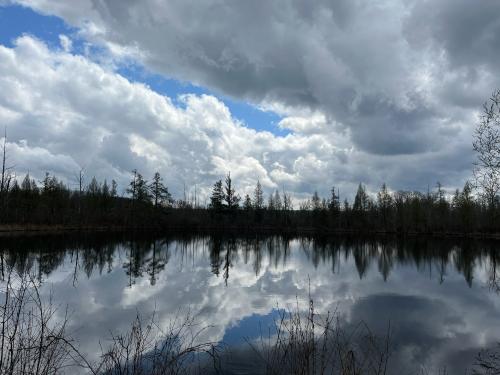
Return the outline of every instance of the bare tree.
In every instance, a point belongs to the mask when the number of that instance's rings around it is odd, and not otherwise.
[[[483,106],[484,110],[474,134],[473,148],[477,155],[477,159],[474,163],[474,169],[473,169],[476,185],[480,189],[482,194],[490,208],[494,208],[496,197],[500,189],[500,90],[497,89]]]
[[[2,166],[0,178],[0,194],[4,193],[4,192],[8,191],[12,177],[12,166],[7,165],[8,160],[7,149],[7,131],[5,127],[2,148]]]

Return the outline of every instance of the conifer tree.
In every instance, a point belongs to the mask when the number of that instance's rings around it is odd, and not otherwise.
[[[230,173],[228,173],[225,179],[224,194],[224,204],[227,209],[232,210],[238,208],[240,198],[236,193],[233,187],[231,178]]]
[[[259,180],[258,179],[254,192],[253,202],[253,206],[256,210],[260,210],[264,208],[264,200],[262,187]]]
[[[253,207],[251,199],[249,195],[247,194],[246,193],[245,198],[243,204],[243,208],[248,211],[252,209]]]
[[[149,190],[153,199],[153,203],[155,207],[162,206],[171,206],[172,202],[172,197],[167,188],[163,183],[163,178],[161,177],[159,172],[156,172],[150,185],[149,186]]]
[[[217,180],[219,181],[216,181],[212,189],[212,194],[210,198],[210,208],[216,211],[221,211],[223,207],[224,193],[223,185],[222,184],[222,180]]]

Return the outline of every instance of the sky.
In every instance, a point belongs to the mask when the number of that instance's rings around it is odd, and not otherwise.
[[[333,185],[340,189],[341,197],[351,198],[359,182],[374,193],[385,181],[391,190],[428,190],[439,182],[451,192],[472,176],[472,136],[484,103],[500,84],[500,2],[489,0],[317,0],[261,0],[236,2],[228,0],[141,0],[0,0],[0,126],[7,127],[9,161],[20,176],[28,172],[40,179],[47,171],[75,185],[75,176],[82,167],[87,178],[115,179],[124,190],[135,167],[148,179],[158,170],[175,196],[180,197],[185,187],[207,196],[213,183],[230,171],[240,196],[251,192],[259,179],[267,193],[282,188],[300,200],[316,191],[326,197]]]

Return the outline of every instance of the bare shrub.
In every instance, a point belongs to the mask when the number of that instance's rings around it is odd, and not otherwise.
[[[78,367],[83,359],[72,347],[71,341],[65,337],[65,330],[67,322],[67,312],[62,319],[55,319],[56,310],[50,297],[48,302],[42,302],[37,282],[29,275],[19,275],[10,272],[2,291],[3,302],[0,308],[0,374],[33,374],[40,375],[60,373],[64,368],[74,365]]]
[[[390,355],[390,328],[385,337],[380,338],[373,334],[366,325],[362,322],[349,331],[343,328],[337,313],[327,313],[325,317],[315,313],[313,302],[310,298],[308,313],[301,312],[298,303],[292,311],[279,310],[279,316],[275,323],[274,329],[265,338],[262,334],[257,343],[248,341],[249,344],[265,366],[265,374],[273,375],[288,374],[321,374],[358,375],[362,374],[379,375],[386,374]]]
[[[182,320],[176,318],[165,331],[158,325],[153,315],[145,324],[139,315],[134,319],[128,332],[111,336],[111,343],[107,349],[102,349],[102,360],[96,371],[100,373],[118,375],[166,374],[171,375],[195,373],[201,373],[200,355],[206,354],[212,361],[213,368],[218,370],[218,346],[214,343],[198,343],[198,338],[203,331],[196,326],[194,318],[188,313]]]

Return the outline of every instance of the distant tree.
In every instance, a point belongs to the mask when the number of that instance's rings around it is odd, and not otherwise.
[[[322,202],[316,190],[313,194],[311,201],[312,208],[314,211],[318,211],[322,209]]]
[[[240,198],[236,193],[234,189],[232,184],[232,180],[229,172],[226,177],[225,179],[224,194],[224,203],[226,208],[230,210],[232,210],[238,208],[239,204]]]
[[[218,211],[222,210],[223,206],[224,196],[224,191],[223,187],[222,180],[217,180],[212,189],[212,194],[210,198],[210,208],[214,210]]]
[[[129,183],[129,187],[126,192],[131,195],[133,202],[150,202],[150,195],[147,182],[137,170],[133,170],[133,180]]]
[[[167,188],[163,183],[163,179],[158,171],[154,175],[153,180],[149,186],[149,190],[152,197],[153,201],[155,207],[162,206],[171,206],[172,202],[173,202],[172,197]]]
[[[146,203],[150,203],[151,197],[148,187],[148,181],[144,179],[140,173],[137,174],[136,183],[136,195],[137,201]]]
[[[274,194],[274,199],[275,209],[277,210],[281,210],[283,209],[283,205],[281,197],[278,190],[276,190]]]
[[[107,198],[110,197],[110,189],[106,179],[105,179],[101,188],[101,192],[103,196],[103,197]]]
[[[101,193],[101,189],[100,185],[95,177],[93,177],[87,188],[87,194],[89,194],[91,196],[96,196],[100,194]]]
[[[496,90],[483,106],[483,114],[478,125],[475,130],[473,144],[473,148],[476,153],[477,160],[474,163],[474,167],[473,171],[476,184],[480,189],[482,195],[491,209],[495,208],[496,197],[500,189],[500,90]]]
[[[370,203],[369,201],[369,197],[364,186],[360,183],[354,200],[353,207],[352,206],[353,211],[366,211],[369,207]]]
[[[110,196],[114,198],[115,197],[117,196],[117,182],[113,179],[111,183],[111,185]]]
[[[31,181],[29,173],[27,173],[23,180],[21,184],[21,189],[24,191],[29,192],[32,190],[31,183],[33,181]]]
[[[252,209],[253,207],[251,199],[249,195],[247,194],[246,193],[243,204],[243,208],[248,211]]]
[[[348,201],[347,198],[346,198],[343,203],[343,210],[344,212],[348,212],[350,210],[350,206]]]
[[[288,211],[293,210],[293,205],[292,200],[290,194],[286,193],[283,188],[283,209],[284,211]]]
[[[54,193],[58,190],[59,186],[60,188],[59,182],[55,176],[51,176],[49,172],[46,172],[46,174],[42,182],[42,194],[46,195]]]
[[[340,198],[338,192],[336,194],[335,187],[332,187],[331,192],[331,196],[328,203],[328,207],[331,212],[336,212],[340,211]]]
[[[311,201],[310,199],[308,199],[301,201],[299,204],[299,210],[302,211],[307,211],[311,210],[312,206]]]
[[[461,226],[461,230],[468,232],[473,231],[476,224],[474,218],[474,207],[475,203],[472,194],[472,186],[470,182],[466,181],[462,191],[456,198],[454,196],[454,208],[458,216]]]
[[[133,177],[130,183],[129,182],[129,186],[126,191],[129,195],[130,194],[133,201],[136,201],[137,197],[137,177],[138,173],[136,169],[135,169],[131,172],[133,173]]]
[[[271,193],[268,198],[267,209],[270,211],[274,211],[276,209],[275,206],[274,195],[275,194]]]
[[[392,209],[393,201],[392,197],[388,191],[385,183],[384,182],[380,190],[377,194],[377,202],[378,208],[382,221],[382,225],[384,229],[388,229],[388,225],[390,221],[390,217]]]
[[[7,147],[7,131],[5,127],[1,153],[2,157],[1,163],[0,186],[0,218],[2,217],[5,210],[5,206],[7,201],[7,194],[9,190],[11,182],[13,178],[12,171],[12,167],[7,165],[8,160]]]
[[[264,208],[264,200],[262,187],[259,180],[258,179],[254,192],[253,202],[253,206],[256,210],[260,210]]]
[[[85,169],[81,168],[78,173],[79,174],[75,174],[75,178],[78,185],[78,195],[80,198],[83,194],[84,186],[84,170]]]

